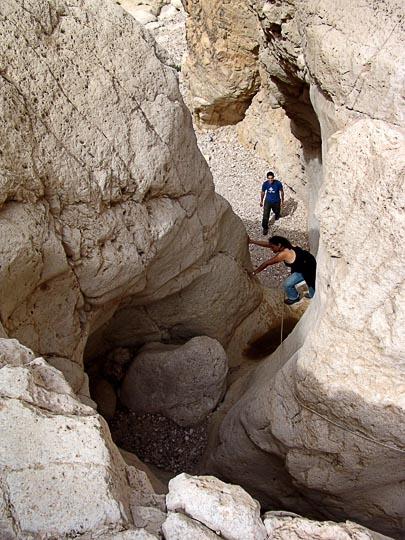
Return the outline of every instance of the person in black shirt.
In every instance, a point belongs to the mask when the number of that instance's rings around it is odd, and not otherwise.
[[[268,241],[259,241],[248,239],[249,243],[263,247],[268,247],[276,254],[271,258],[266,260],[251,273],[253,277],[270,265],[282,262],[291,269],[291,274],[286,279],[283,284],[287,297],[284,302],[289,305],[293,304],[301,300],[300,296],[295,285],[304,280],[308,287],[308,293],[304,296],[311,299],[315,292],[316,266],[316,259],[311,253],[297,246],[293,246],[288,239],[280,236],[273,236]]]

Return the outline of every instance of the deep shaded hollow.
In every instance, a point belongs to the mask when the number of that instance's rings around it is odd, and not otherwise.
[[[114,416],[109,422],[112,438],[118,447],[134,454],[146,464],[151,465],[163,471],[176,474],[183,472],[194,475],[198,473],[198,467],[207,445],[209,417],[197,426],[189,427],[181,427],[170,419],[158,414],[138,414],[123,407],[119,407]]]
[[[293,318],[288,318],[283,321],[283,325],[279,325],[270,329],[264,334],[249,342],[244,351],[244,356],[250,359],[254,359],[258,360],[267,357],[275,351],[281,343],[292,331],[298,322],[298,320]]]
[[[138,414],[124,406],[120,401],[120,387],[127,369],[138,353],[140,347],[132,348],[125,348],[119,347],[85,361],[85,370],[89,378],[90,397],[96,402],[98,411],[108,422],[114,443],[121,449],[134,454],[147,465],[155,467],[155,474],[159,475],[159,470],[169,473],[168,477],[183,472],[190,474],[197,474],[200,461],[207,445],[208,437],[208,427],[211,415],[207,416],[199,425],[185,427],[180,426],[170,419],[160,414]]]
[[[137,414],[120,403],[120,386],[127,370],[139,351],[139,347],[131,348],[119,347],[85,361],[85,368],[88,375],[91,398],[97,403],[99,413],[108,421],[113,440],[118,447],[134,454],[146,464],[171,475],[183,472],[190,474],[198,474],[200,463],[208,443],[210,414],[200,424],[190,427],[183,427],[161,414]],[[281,340],[281,323],[260,336],[252,340],[244,350],[244,356],[248,359],[259,360],[268,356],[277,349]],[[283,340],[291,333],[297,323],[296,319],[288,317],[282,322]]]

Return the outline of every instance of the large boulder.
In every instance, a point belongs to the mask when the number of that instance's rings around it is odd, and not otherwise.
[[[188,50],[182,69],[191,91],[191,106],[198,125],[208,127],[233,124],[241,120],[253,97],[260,87],[260,81],[258,69],[258,47],[256,31],[256,20],[248,2],[224,2],[220,0],[203,0],[199,2],[184,0],[183,4],[189,16],[186,21],[186,27]]]
[[[2,538],[12,539],[33,537],[44,538],[50,535],[60,538],[107,527],[126,526],[131,524],[129,501],[130,487],[127,480],[126,466],[109,436],[107,425],[92,408],[82,404],[76,397],[60,371],[50,366],[41,358],[35,358],[33,354],[14,340],[0,339],[0,350],[2,365],[0,372],[0,424],[2,436],[0,455],[0,476],[2,511],[0,521],[0,533]]]
[[[181,426],[190,426],[201,423],[214,409],[224,394],[226,387],[226,377],[228,370],[228,359],[222,346],[216,340],[203,336],[192,339],[182,346],[149,343],[142,348],[129,368],[122,385],[120,395],[122,403],[132,410],[138,413],[158,413],[171,419]]]
[[[165,540],[180,540],[184,539],[193,540],[217,540],[218,536],[216,532],[211,531],[208,527],[206,527],[198,521],[188,517],[180,513],[174,512],[169,514],[163,525],[162,529],[164,534]]]
[[[260,506],[251,496],[238,486],[226,484],[216,478],[207,476],[193,477],[184,473],[169,481],[169,492],[166,499],[168,510],[181,512],[197,520],[209,528],[217,532],[227,540],[265,540],[267,536],[265,528],[260,518]]]
[[[162,527],[166,540],[213,540],[219,536],[227,540],[258,540],[262,539],[281,540],[390,540],[389,538],[352,522],[339,523],[328,521],[319,522],[304,518],[291,512],[279,511],[266,512],[261,518],[258,503],[238,486],[227,484],[215,478],[207,476],[192,477],[182,473],[170,481],[167,502],[168,515]]]

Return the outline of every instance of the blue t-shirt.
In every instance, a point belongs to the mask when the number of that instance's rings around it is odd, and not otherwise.
[[[267,180],[262,184],[262,191],[266,193],[265,200],[272,203],[280,202],[281,198],[280,197],[280,191],[283,191],[282,183],[276,179],[271,183]]]

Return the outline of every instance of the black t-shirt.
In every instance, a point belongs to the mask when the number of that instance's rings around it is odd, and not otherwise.
[[[290,248],[297,254],[294,263],[289,263],[285,262],[286,266],[291,268],[291,273],[298,272],[302,274],[308,286],[315,288],[316,268],[316,260],[314,256],[309,252],[297,246]]]

